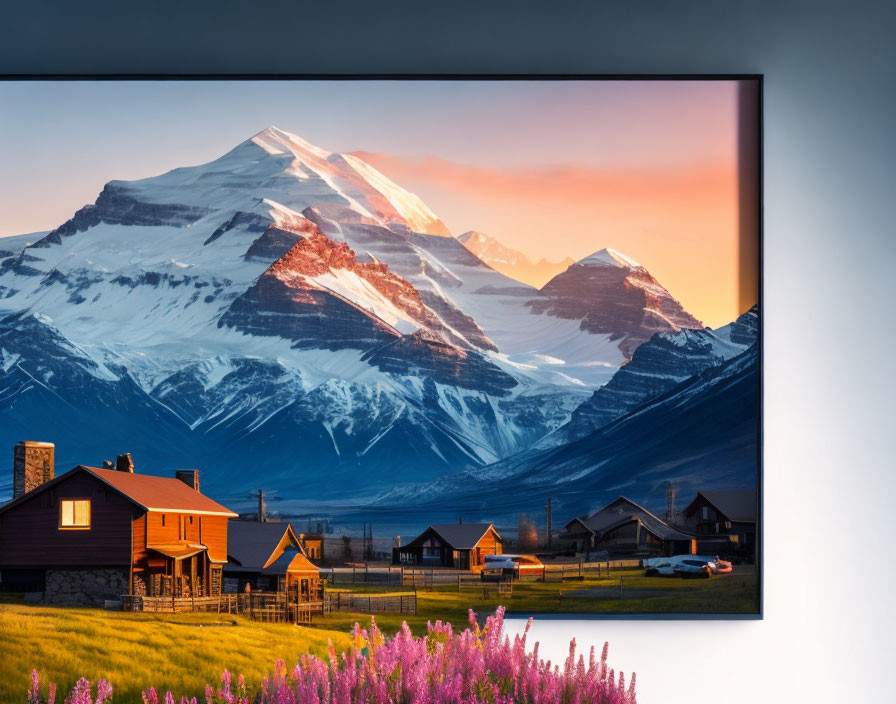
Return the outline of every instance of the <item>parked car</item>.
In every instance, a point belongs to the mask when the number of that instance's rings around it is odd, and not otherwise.
[[[682,577],[711,577],[713,574],[713,567],[715,563],[712,561],[705,561],[703,558],[681,559],[673,568],[674,573]]]
[[[496,581],[503,578],[513,578],[515,574],[516,564],[511,560],[509,555],[498,554],[496,555],[486,555],[484,559],[484,567],[480,574],[482,581]]]
[[[669,557],[649,558],[644,560],[645,576],[663,575],[668,576],[710,576],[717,573],[722,573],[724,567],[720,567],[718,557],[691,555],[678,555]],[[727,572],[731,571],[731,563],[724,563],[727,567]]]
[[[497,555],[486,555],[482,575],[485,580],[488,573],[493,574],[500,571],[503,576],[518,578],[528,575],[542,575],[545,566],[538,558],[533,555],[499,554]]]

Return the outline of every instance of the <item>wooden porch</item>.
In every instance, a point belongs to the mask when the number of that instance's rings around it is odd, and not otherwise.
[[[210,559],[206,546],[199,544],[149,546],[147,559],[135,565],[132,572],[132,592],[133,596],[191,598],[200,597],[213,597],[221,594],[222,582],[222,563]]]

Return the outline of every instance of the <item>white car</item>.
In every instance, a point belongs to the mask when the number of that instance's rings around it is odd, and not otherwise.
[[[544,566],[542,562],[536,557],[532,555],[500,554],[494,555],[486,555],[484,559],[483,572],[492,572],[500,570],[503,575],[518,578],[521,576],[529,574],[539,575],[543,574]]]
[[[694,555],[678,555],[669,557],[649,558],[644,560],[645,576],[664,575],[668,576],[677,575],[681,576],[698,575],[710,576],[715,571],[717,558]]]
[[[496,554],[494,555],[486,555],[484,558],[484,570],[509,570],[513,571],[516,567],[516,563],[511,559],[509,555],[501,554]]]

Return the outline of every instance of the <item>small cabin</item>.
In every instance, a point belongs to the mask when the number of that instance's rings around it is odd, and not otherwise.
[[[323,598],[323,585],[318,567],[311,562],[301,539],[289,523],[249,521],[231,521],[228,532],[228,561],[224,568],[224,592],[266,591],[295,592],[298,601],[317,601]]]
[[[227,560],[227,521],[237,515],[199,492],[199,473],[195,470],[181,470],[172,478],[136,474],[129,456],[121,456],[115,468],[99,468],[80,465],[62,475],[45,482],[0,507],[0,578],[5,588],[21,579],[35,591],[43,591],[48,603],[96,604],[128,594],[143,596],[200,596],[221,594],[222,569]]]
[[[442,567],[462,570],[479,571],[484,564],[486,555],[499,554],[503,553],[503,539],[492,524],[477,523],[475,524],[449,524],[431,525],[419,536],[404,546],[393,548],[392,564],[425,567]]]
[[[578,554],[603,553],[613,557],[637,557],[664,556],[676,554],[695,554],[696,542],[693,536],[672,526],[643,507],[624,497],[619,498],[587,516],[574,518],[566,524],[559,535],[559,539],[569,550]]]

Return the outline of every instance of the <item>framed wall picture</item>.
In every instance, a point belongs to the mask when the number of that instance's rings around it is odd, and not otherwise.
[[[511,612],[623,617],[757,617],[761,615],[761,76],[506,76],[333,78],[177,80],[21,80],[0,82],[2,173],[0,236],[0,445],[15,455],[13,473],[0,480],[0,571],[5,589],[39,593],[51,603],[96,603],[121,597],[127,609],[159,608],[173,598],[207,599],[239,609],[247,593],[273,594],[265,607],[324,626],[341,613],[394,613],[424,623],[504,604]],[[18,531],[32,530],[38,503],[53,517],[54,564],[38,552],[22,558]],[[55,531],[66,496],[88,504],[79,530]]]

